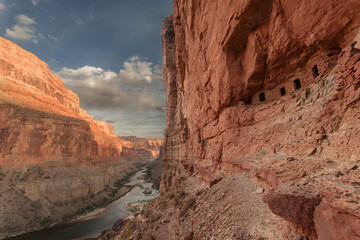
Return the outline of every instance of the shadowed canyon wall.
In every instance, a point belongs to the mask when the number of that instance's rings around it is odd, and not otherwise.
[[[162,143],[162,139],[139,139],[135,137],[130,141],[121,139],[115,134],[112,126],[107,123],[94,120],[86,111],[80,109],[78,96],[64,86],[62,80],[55,75],[49,70],[47,65],[35,56],[7,40],[0,38],[0,189],[0,238],[6,236],[44,227],[49,223],[61,222],[64,216],[72,214],[82,208],[105,199],[109,201],[127,189],[114,189],[113,183],[133,171],[140,165],[155,159]],[[110,197],[109,192],[119,192]]]
[[[273,0],[229,0],[199,1],[175,0],[173,15],[165,19],[162,31],[164,83],[167,95],[167,127],[165,132],[163,168],[161,186],[162,196],[155,200],[143,214],[129,222],[133,239],[141,239],[144,235],[151,239],[319,239],[323,240],[360,239],[360,72],[360,2],[356,0],[307,1]],[[100,239],[126,239],[126,231],[113,228],[104,233]]]

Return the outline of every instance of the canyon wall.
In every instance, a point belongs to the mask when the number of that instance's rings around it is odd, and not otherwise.
[[[165,19],[162,31],[164,84],[167,96],[167,126],[165,132],[163,170],[160,189],[162,193],[142,215],[128,221],[132,239],[199,239],[318,239],[325,240],[360,239],[360,33],[360,2],[356,0],[307,1],[275,0],[228,0],[200,1],[175,0],[173,15]],[[114,227],[101,235],[101,239],[126,239],[126,231]]]
[[[139,149],[143,149],[150,150],[152,154],[153,157],[157,157],[160,153],[160,148],[162,145],[163,144],[163,140],[162,139],[150,138],[142,138],[134,136],[119,136],[119,139],[130,142],[135,148]]]
[[[107,123],[94,120],[85,110],[80,109],[78,96],[64,86],[62,80],[52,73],[46,64],[34,55],[22,49],[10,41],[0,38],[0,193],[0,238],[7,236],[45,227],[49,222],[54,223],[62,221],[66,215],[70,215],[82,208],[104,200],[109,201],[123,192],[127,189],[115,189],[113,183],[124,177],[127,173],[135,171],[137,166],[147,163],[154,159],[160,148],[162,140],[158,139],[141,139],[135,146],[134,142],[120,139],[114,132],[113,127]],[[115,190],[119,194],[112,194]]]
[[[114,134],[113,127],[107,123],[94,120],[85,110],[80,109],[78,96],[64,86],[62,80],[52,73],[45,63],[32,54],[22,49],[16,45],[4,39],[0,39],[0,102],[2,110],[1,121],[1,141],[0,145],[1,151],[0,165],[18,165],[39,163],[51,160],[89,164],[92,159],[107,159],[121,157],[122,147],[134,148],[130,142],[121,140]]]

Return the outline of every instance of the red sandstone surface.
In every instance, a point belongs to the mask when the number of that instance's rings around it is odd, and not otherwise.
[[[331,240],[360,239],[360,18],[360,4],[359,0],[304,1],[280,0],[276,1],[244,0],[234,1],[230,0],[198,1],[174,0],[174,11],[172,16],[165,19],[162,31],[164,83],[167,95],[167,127],[165,131],[163,170],[161,185],[162,196],[153,203],[146,212],[129,222],[133,239],[177,239],[310,239]],[[126,239],[126,231],[113,228],[102,234],[101,239]]]

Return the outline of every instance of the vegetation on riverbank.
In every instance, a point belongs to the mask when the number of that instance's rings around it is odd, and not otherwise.
[[[158,177],[154,177],[153,175],[154,167],[150,165],[150,166],[147,167],[146,173],[144,177],[144,178],[146,182],[150,182],[154,184],[153,185],[152,187],[158,190],[159,190],[160,184],[160,178]]]
[[[76,218],[81,216],[82,215],[93,211],[96,209],[106,207],[107,205],[123,196],[130,191],[135,186],[126,185],[126,183],[130,182],[131,177],[137,172],[140,170],[138,169],[135,170],[131,172],[130,172],[120,179],[113,184],[112,190],[109,194],[108,197],[105,197],[101,200],[92,204],[77,210],[77,211],[71,214],[67,215],[66,214],[63,218],[64,221],[68,221]]]
[[[129,203],[127,207],[127,211],[133,213],[138,213],[145,209],[152,201],[153,199],[149,200],[144,200],[131,203]]]

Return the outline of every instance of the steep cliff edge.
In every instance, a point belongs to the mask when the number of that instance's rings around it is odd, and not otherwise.
[[[129,141],[119,139],[114,133],[113,127],[107,123],[94,120],[85,110],[80,109],[78,96],[64,86],[62,80],[52,73],[46,64],[34,55],[22,49],[10,41],[0,38],[0,238],[48,226],[51,223],[56,223],[86,207],[100,202],[99,207],[125,192],[126,188],[117,188],[112,184],[131,172],[135,171],[138,165],[144,164],[155,158],[154,153],[159,151],[159,145],[143,146],[139,143],[135,146]],[[149,142],[161,142],[163,140],[149,139]]]
[[[129,222],[132,239],[197,239],[310,239],[333,240],[360,238],[360,109],[360,2],[355,0],[345,1],[292,1],[288,0],[270,1],[249,0],[235,1],[228,0],[198,1],[175,0],[173,16],[166,18],[162,30],[164,83],[167,94],[167,127],[165,132],[163,169],[161,187],[162,195],[141,215]],[[102,234],[101,239],[126,239],[125,231],[112,229]]]

